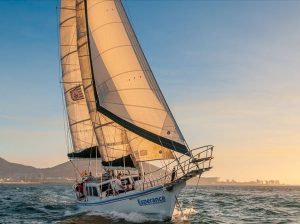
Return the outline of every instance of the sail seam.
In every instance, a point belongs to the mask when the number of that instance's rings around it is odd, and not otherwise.
[[[110,48],[101,52],[98,52],[100,53],[93,58],[91,59],[94,60],[98,60],[96,59],[108,52],[115,49],[125,47],[133,47],[131,44],[129,45],[121,45]]]
[[[89,118],[87,119],[82,120],[72,123],[70,123],[70,126],[73,126],[78,124],[83,123],[90,120]]]
[[[61,60],[63,60],[70,55],[77,52],[77,50],[73,50],[75,51],[72,51],[68,53],[62,57],[61,56]]]
[[[122,21],[118,21],[116,22],[109,22],[99,26],[90,32],[92,32],[93,33],[102,28],[108,25],[115,24],[122,24]]]
[[[75,8],[61,7],[58,9],[65,10],[71,10],[75,11],[76,9]]]
[[[125,89],[111,90],[107,91],[107,93],[111,93],[125,91],[130,91],[139,90],[152,91],[152,89],[148,88],[125,88],[127,89],[123,88]]]
[[[91,9],[92,8],[96,5],[106,2],[112,1],[114,0],[104,0],[100,2],[98,2],[92,5],[88,8],[86,9]]]
[[[106,126],[107,126],[114,123],[115,122],[107,122],[109,123],[101,124],[94,128],[96,129]]]
[[[112,104],[119,105],[123,105],[131,107],[135,107],[149,109],[157,110],[161,111],[166,112],[166,111],[160,108],[156,108],[147,106],[137,105],[122,103],[112,102],[104,101],[101,103],[106,104]]]
[[[69,18],[65,20],[60,23],[60,26],[63,26],[61,25],[68,21],[74,19],[76,19],[76,16],[72,16],[74,17],[69,17]]]

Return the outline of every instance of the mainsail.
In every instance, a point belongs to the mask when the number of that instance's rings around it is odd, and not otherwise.
[[[73,148],[74,152],[69,154],[69,157],[93,157],[100,156],[97,149],[98,145],[90,117],[84,92],[82,85],[82,81],[80,68],[77,51],[76,13],[76,1],[62,0],[61,2],[60,25],[60,50],[61,56],[62,78],[64,93],[69,124],[69,128],[72,140]]]

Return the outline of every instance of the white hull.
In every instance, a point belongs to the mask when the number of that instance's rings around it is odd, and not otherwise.
[[[173,186],[172,190],[168,190],[162,186],[157,186],[140,191],[139,190],[127,192],[122,194],[118,196],[111,196],[104,199],[100,199],[97,197],[88,197],[88,201],[77,201],[80,207],[85,211],[109,212],[116,211],[114,212],[129,213],[133,212],[152,215],[160,219],[166,220],[171,219],[175,206],[176,201],[176,197],[185,186],[185,182],[181,182]]]

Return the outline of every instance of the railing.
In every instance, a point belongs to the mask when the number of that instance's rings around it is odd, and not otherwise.
[[[151,172],[147,173],[142,177],[140,181],[135,182],[135,188],[142,191],[149,188],[156,186],[165,186],[168,190],[168,187],[173,185],[180,181],[186,181],[191,178],[195,176],[200,175],[204,172],[212,168],[211,163],[213,151],[214,146],[209,145],[196,148],[190,151],[191,156],[186,155],[182,155],[176,158],[164,166],[158,169]],[[76,194],[77,199],[86,201],[89,198],[86,195],[78,193],[75,189],[77,185],[76,183],[73,187]],[[102,200],[102,190],[101,197]],[[115,192],[112,193],[115,195]]]
[[[200,175],[204,172],[212,168],[211,163],[213,151],[214,146],[210,145],[194,148],[189,152],[193,155],[190,156],[186,155],[182,155],[176,158],[171,162],[160,168],[154,171],[145,174],[140,187],[142,191],[143,190],[154,186],[163,185],[167,185],[180,180],[187,180],[195,176]]]

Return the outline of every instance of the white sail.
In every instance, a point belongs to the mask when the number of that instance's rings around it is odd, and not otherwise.
[[[98,145],[88,110],[85,95],[83,90],[81,74],[78,57],[77,48],[76,16],[76,0],[61,0],[60,27],[60,49],[61,57],[62,79],[65,99],[70,131],[72,140],[74,152],[96,147]]]

